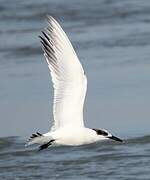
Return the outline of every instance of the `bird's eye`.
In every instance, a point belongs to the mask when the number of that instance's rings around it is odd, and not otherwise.
[[[106,136],[109,134],[105,131],[100,129],[92,129],[96,131],[97,135],[101,135]]]

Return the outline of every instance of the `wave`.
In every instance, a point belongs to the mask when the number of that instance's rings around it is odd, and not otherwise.
[[[144,135],[146,136],[137,137],[128,139],[125,141],[129,144],[149,144],[150,142],[150,135]]]
[[[17,136],[12,136],[8,137],[1,137],[0,140],[0,146],[1,150],[3,148],[7,148],[11,146],[15,146],[24,147],[25,143],[25,142],[21,137]],[[125,145],[126,144],[149,144],[150,142],[150,135],[144,135],[146,136],[136,137],[125,139],[123,144]],[[115,144],[120,145],[123,143],[117,143],[113,141],[102,141],[104,142],[99,142],[103,145],[111,145]],[[98,146],[96,145],[100,143],[96,143],[96,144],[92,146],[90,145],[85,145],[83,146],[91,147]],[[63,146],[64,149],[67,146]]]

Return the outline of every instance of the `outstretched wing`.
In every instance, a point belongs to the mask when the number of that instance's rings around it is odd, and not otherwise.
[[[44,55],[48,64],[52,78],[53,85],[54,89],[54,97],[53,108],[54,124],[51,130],[55,130],[61,127],[67,125],[79,126],[83,126],[83,108],[85,96],[86,95],[87,83],[86,77],[84,71],[72,46],[68,38],[63,30],[56,20],[50,16],[48,16],[48,26],[44,33],[43,31],[43,36],[40,36],[42,45],[43,45]]]

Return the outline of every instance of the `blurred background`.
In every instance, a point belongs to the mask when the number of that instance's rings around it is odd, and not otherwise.
[[[150,180],[150,104],[150,0],[127,0],[123,1],[119,0],[52,0],[0,0],[0,179],[7,180],[37,180],[58,179],[91,180],[96,179],[119,180]],[[41,49],[41,45],[38,36],[45,27],[47,27],[46,18],[48,14],[56,18],[67,34],[72,43],[85,70],[88,80],[88,89],[84,112],[85,125],[92,128],[103,128],[108,130],[120,138],[125,139],[124,143],[119,143],[111,141],[98,143],[76,147],[57,147],[51,146],[47,150],[39,152],[36,147],[25,147],[28,137],[33,133],[37,131],[42,133],[47,132],[52,124],[53,117],[52,113],[53,95],[53,91],[51,79],[48,68]]]
[[[18,0],[1,0],[0,3],[0,136],[28,136],[33,132],[38,131],[42,133],[46,132],[52,124],[52,112],[53,92],[51,78],[43,54],[38,36],[46,26],[46,15],[51,15],[57,19],[69,37],[85,70],[88,80],[88,89],[84,113],[85,122],[88,127],[103,128],[107,129],[117,135],[124,137],[139,136],[149,134],[150,118],[150,1],[132,0],[121,1],[119,0],[104,0],[94,1],[78,0],[74,1],[60,0],[32,0],[28,1]]]

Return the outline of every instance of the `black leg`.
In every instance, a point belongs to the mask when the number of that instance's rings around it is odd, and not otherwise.
[[[56,140],[52,140],[48,142],[49,143],[44,144],[39,147],[39,151],[43,150],[44,149],[49,148],[47,147],[51,145],[53,141],[54,141]]]

